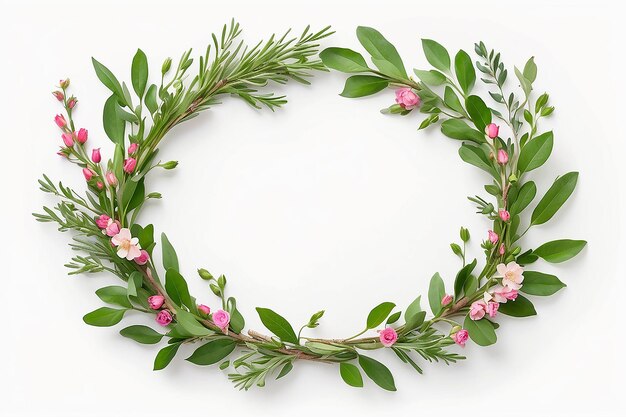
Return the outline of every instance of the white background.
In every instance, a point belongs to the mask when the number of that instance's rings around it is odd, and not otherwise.
[[[520,2],[361,2],[321,1],[305,4],[264,1],[210,2],[65,2],[35,3],[2,1],[0,36],[2,95],[2,205],[2,342],[0,346],[0,416],[253,415],[426,415],[445,414],[521,416],[622,415],[624,327],[622,327],[624,178],[623,77],[623,15],[607,2],[524,1]],[[89,146],[101,146],[107,158],[112,148],[101,127],[101,107],[108,93],[94,75],[89,57],[95,56],[126,81],[135,48],[142,47],[152,66],[152,82],[165,56],[177,57],[190,46],[201,52],[215,30],[232,17],[239,19],[251,44],[275,31],[332,24],[337,33],[323,44],[360,49],[354,32],[357,25],[375,26],[396,44],[408,68],[426,68],[419,38],[435,38],[452,50],[471,50],[478,39],[501,51],[508,66],[521,65],[533,54],[539,67],[536,92],[549,91],[557,111],[543,127],[556,131],[553,158],[533,177],[543,192],[557,175],[576,169],[581,173],[578,190],[554,220],[531,231],[524,243],[529,248],[555,238],[585,238],[590,244],[577,259],[561,266],[538,264],[533,268],[557,274],[569,287],[550,299],[535,299],[539,316],[528,319],[500,318],[499,343],[486,349],[470,344],[463,351],[470,359],[453,366],[427,364],[421,377],[386,351],[376,356],[391,365],[399,391],[383,392],[369,381],[363,391],[347,387],[335,368],[299,362],[290,376],[265,388],[239,393],[219,370],[196,367],[182,360],[191,351],[185,348],[164,372],[151,371],[156,347],[137,344],[116,334],[123,326],[144,321],[134,313],[114,328],[95,328],[84,325],[82,315],[102,305],[93,290],[116,282],[108,275],[67,277],[63,264],[73,255],[67,246],[69,234],[60,235],[52,225],[37,224],[29,214],[55,202],[37,190],[36,181],[42,172],[82,189],[82,174],[54,154],[62,140],[51,119],[61,109],[49,93],[60,78],[69,76],[78,99],[77,124],[90,130]],[[312,88],[293,84],[274,89],[289,96],[288,107],[275,113],[254,110],[236,99],[225,98],[224,104],[173,130],[162,146],[162,158],[180,160],[179,170],[152,175],[149,188],[163,193],[164,199],[150,204],[140,221],[153,223],[173,240],[193,293],[202,301],[215,307],[215,300],[194,272],[199,266],[225,275],[251,328],[261,329],[254,306],[272,307],[295,323],[303,323],[313,311],[326,308],[322,326],[310,334],[329,337],[346,336],[359,330],[370,307],[388,299],[405,307],[418,293],[426,293],[429,277],[438,270],[450,285],[459,263],[447,248],[462,224],[472,229],[474,257],[489,225],[473,211],[465,196],[481,192],[486,176],[460,161],[456,152],[458,145],[436,131],[417,132],[418,114],[406,118],[383,116],[377,110],[394,102],[391,90],[368,99],[350,100],[339,97],[345,76],[338,73],[316,75]]]

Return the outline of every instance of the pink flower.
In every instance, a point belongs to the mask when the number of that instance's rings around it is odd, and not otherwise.
[[[510,213],[506,210],[504,209],[499,209],[498,214],[501,220],[505,222],[509,221],[510,217]]]
[[[68,101],[68,105],[69,109],[73,109],[75,106],[77,102],[76,98],[75,97],[71,97]]]
[[[491,123],[485,127],[485,132],[489,138],[493,139],[497,137],[498,137],[499,131],[499,126],[493,123]]]
[[[67,124],[66,120],[63,115],[59,115],[56,115],[54,119],[55,122],[59,128],[64,128]]]
[[[486,309],[485,309],[487,314],[492,318],[496,316],[499,307],[499,303],[490,301],[490,302],[487,303]]]
[[[482,319],[485,315],[487,306],[485,302],[481,300],[477,301],[476,301],[471,305],[469,313],[470,319],[475,321],[478,320]]]
[[[213,321],[216,326],[219,327],[222,331],[226,331],[229,325],[230,320],[230,316],[228,312],[225,311],[220,309],[213,313],[212,318]]]
[[[114,173],[110,171],[108,171],[105,176],[106,176],[106,179],[109,185],[114,186],[118,185],[118,181]]]
[[[509,300],[513,301],[517,298],[518,292],[517,290],[509,288],[508,286],[497,285],[493,287],[491,294],[493,299],[493,300],[499,303],[505,303]]]
[[[96,222],[97,226],[101,229],[106,229],[109,224],[109,222],[111,219],[108,215],[104,214],[101,214],[96,220]]]
[[[523,268],[515,262],[509,262],[508,264],[500,263],[496,268],[499,275],[502,279],[502,285],[509,288],[514,290],[518,290],[521,288],[524,277],[523,276]]]
[[[102,190],[104,188],[104,184],[100,181],[99,180],[96,184],[97,188],[100,190]]]
[[[135,154],[139,148],[139,145],[136,143],[131,143],[128,149],[128,154],[131,155]]]
[[[493,244],[495,244],[498,242],[499,238],[498,234],[493,231],[494,230],[489,230],[488,233],[488,237],[489,241]]]
[[[396,330],[390,327],[387,327],[383,330],[379,331],[379,337],[380,341],[384,347],[391,347],[397,341],[398,337]]]
[[[506,252],[506,248],[504,244],[504,243],[500,245],[499,252],[500,255],[504,255]]]
[[[134,158],[130,157],[132,158],[127,158],[124,162],[123,168],[124,172],[129,173],[129,174],[133,172],[136,166],[137,161]]]
[[[92,156],[91,158],[94,163],[99,163],[101,160],[101,155],[100,148],[96,148],[92,150]]]
[[[60,102],[64,100],[64,94],[60,91],[55,91],[52,93],[59,102],[60,100]]]
[[[83,168],[82,173],[83,171],[84,178],[85,176],[86,181],[90,181],[94,175],[93,171],[87,168]]]
[[[155,295],[148,297],[147,301],[151,309],[156,310],[160,309],[164,303],[165,299],[163,296],[159,295]]]
[[[197,307],[200,312],[206,315],[209,315],[211,311],[209,307],[203,304],[201,304]]]
[[[171,313],[167,310],[160,310],[156,317],[156,322],[161,325],[165,326],[169,325],[172,321],[172,317]]]
[[[88,137],[88,130],[84,129],[85,128],[80,128],[76,136],[77,139],[79,143],[83,144],[87,141]]]
[[[451,295],[447,294],[446,294],[442,297],[441,304],[442,306],[446,306],[450,304],[452,302],[453,298]]]
[[[505,150],[501,149],[499,150],[498,151],[497,160],[500,165],[506,165],[508,162],[509,158],[508,154]]]
[[[112,237],[116,235],[120,232],[120,223],[117,221],[112,220],[114,219],[109,219],[109,220],[106,227],[103,231],[103,233],[110,237]]]
[[[141,249],[138,242],[138,238],[131,236],[130,229],[126,228],[122,228],[116,235],[112,237],[111,241],[114,245],[118,247],[117,255],[121,258],[125,258],[129,261],[141,256]]]
[[[70,86],[70,82],[69,78],[65,79],[59,80],[59,86],[64,89]]]
[[[145,250],[142,249],[140,252],[140,256],[134,259],[135,263],[136,263],[139,265],[144,265],[148,262],[149,258],[149,253]]]
[[[457,332],[452,336],[455,343],[463,347],[464,347],[469,337],[469,334],[467,330],[463,329]]]
[[[413,92],[411,88],[401,88],[395,91],[396,97],[395,101],[403,108],[407,110],[411,110],[416,107],[420,105],[421,101],[418,95],[414,92]]]
[[[74,145],[73,134],[69,132],[66,132],[62,134],[62,139],[64,143],[67,147],[71,147]]]

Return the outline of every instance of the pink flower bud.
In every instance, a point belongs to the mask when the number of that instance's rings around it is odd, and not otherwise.
[[[476,301],[471,304],[469,313],[470,319],[475,321],[478,320],[482,319],[485,315],[486,311],[486,304],[484,301],[480,300],[481,301]]]
[[[66,120],[64,116],[59,114],[60,115],[56,115],[54,119],[55,122],[59,128],[64,128],[67,124]]]
[[[99,163],[101,160],[101,155],[100,148],[96,148],[92,150],[92,156],[91,158],[94,163]]]
[[[71,147],[74,145],[73,134],[69,132],[66,132],[62,134],[62,139],[64,143],[67,147]]]
[[[80,128],[76,136],[77,139],[79,143],[83,144],[87,141],[88,137],[88,130],[84,129],[85,128]]]
[[[455,343],[463,347],[464,347],[466,343],[469,338],[469,334],[467,330],[463,329],[457,332],[452,336]]]
[[[140,252],[140,256],[134,258],[134,261],[139,265],[145,265],[149,260],[149,253],[145,250],[142,249]]]
[[[493,244],[495,244],[498,242],[499,238],[498,234],[493,231],[494,230],[489,230],[488,233],[488,237],[489,241]]]
[[[68,101],[68,105],[67,103],[69,109],[73,109],[75,106],[77,102],[76,98],[75,97],[71,97]]]
[[[151,309],[156,310],[160,309],[164,303],[165,299],[163,296],[159,295],[155,295],[148,297],[147,301]]]
[[[421,101],[419,96],[410,88],[401,88],[395,91],[396,97],[395,102],[400,105],[403,109],[407,110],[411,110],[420,105]]]
[[[488,317],[494,318],[496,315],[499,307],[499,303],[490,301],[489,303],[488,301],[486,308],[486,313],[490,316]]]
[[[85,176],[86,181],[90,181],[94,175],[94,172],[87,168],[83,168],[82,173],[83,171],[84,178]]]
[[[138,151],[139,147],[140,146],[136,143],[131,143],[128,149],[128,153],[129,155],[133,155]]]
[[[209,315],[211,311],[209,307],[203,304],[201,304],[197,307],[199,311],[205,315]]]
[[[156,322],[161,325],[165,326],[169,325],[172,321],[172,317],[171,313],[167,310],[160,310],[156,317]]]
[[[504,255],[506,252],[506,248],[504,244],[501,244],[501,245],[499,249],[499,253],[500,255]]]
[[[442,306],[446,306],[450,304],[452,302],[453,298],[451,295],[447,294],[446,294],[442,297],[441,304]]]
[[[99,180],[96,184],[97,188],[100,190],[102,190],[104,188],[104,184],[100,181]]]
[[[59,86],[64,89],[68,87],[69,87],[70,83],[70,79],[69,78],[65,79],[59,80]]]
[[[60,91],[55,91],[52,93],[58,101],[62,102],[64,99],[64,94]]]
[[[218,310],[212,315],[212,319],[215,325],[223,331],[224,331],[228,328],[230,320],[230,316],[229,313],[223,310]]]
[[[137,163],[136,159],[132,158],[127,158],[124,162],[123,168],[124,172],[129,173],[129,174],[133,172],[135,168]]]
[[[486,135],[490,138],[493,139],[497,137],[498,137],[499,131],[499,126],[493,123],[490,123],[490,124],[486,126],[485,131]]]
[[[113,221],[113,219],[110,219],[104,232],[107,236],[112,237],[120,233],[121,227],[120,223],[117,221]]]
[[[110,171],[108,171],[105,176],[108,184],[115,187],[118,183],[118,181],[114,173]]]
[[[390,327],[387,327],[383,330],[379,331],[379,339],[381,343],[384,347],[391,347],[397,341],[398,337],[396,330]]]
[[[505,222],[509,221],[510,217],[510,213],[506,210],[504,209],[499,209],[498,214],[501,220]]]
[[[508,162],[509,158],[508,154],[505,150],[501,149],[498,151],[497,160],[500,165],[506,165]]]
[[[96,223],[99,228],[102,229],[106,229],[109,223],[110,218],[108,215],[104,214],[102,214],[96,219]]]

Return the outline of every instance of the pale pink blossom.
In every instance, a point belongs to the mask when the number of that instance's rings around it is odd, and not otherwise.
[[[453,298],[451,295],[447,294],[446,294],[442,297],[441,304],[442,306],[446,306],[450,304],[452,302]]]
[[[142,249],[140,252],[140,256],[134,259],[135,263],[136,263],[139,265],[145,265],[149,260],[149,254],[146,250]]]
[[[102,190],[104,188],[104,184],[100,181],[98,181],[97,180],[96,185],[99,190]]]
[[[518,292],[517,290],[509,288],[508,286],[497,285],[492,288],[491,292],[491,296],[493,300],[499,303],[505,303],[509,300],[513,301],[517,298]]]
[[[111,241],[114,245],[118,247],[117,254],[120,258],[125,258],[129,261],[141,256],[141,249],[137,238],[131,236],[130,229],[126,228],[122,228],[119,233],[112,237]]]
[[[128,154],[131,155],[135,154],[139,148],[139,145],[136,143],[131,143],[128,149]]]
[[[499,126],[493,123],[490,123],[490,124],[486,126],[485,131],[486,134],[489,138],[494,139],[498,137],[499,131]]]
[[[137,163],[136,159],[131,157],[132,158],[127,158],[124,162],[123,168],[124,172],[131,174],[135,169]]]
[[[201,304],[197,306],[197,307],[199,311],[206,315],[209,315],[211,311],[209,307],[203,304]]]
[[[62,139],[64,143],[67,147],[71,147],[74,145],[73,134],[69,132],[66,132],[62,134]]]
[[[64,99],[64,94],[60,91],[55,91],[52,93],[58,101],[63,101]]]
[[[510,217],[510,213],[505,209],[499,209],[498,214],[501,220],[505,222],[509,221]]]
[[[390,347],[394,344],[395,344],[398,338],[398,334],[397,334],[396,330],[390,327],[386,327],[385,329],[379,331],[379,337],[380,341],[384,347]]]
[[[418,95],[410,88],[401,88],[395,91],[396,96],[395,100],[397,104],[399,104],[403,108],[407,110],[411,110],[420,105],[421,101]]]
[[[119,222],[120,221],[114,221],[113,219],[109,219],[109,220],[106,227],[103,231],[103,233],[110,237],[112,237],[116,235],[120,232],[121,226]]]
[[[499,151],[498,149],[497,160],[500,165],[506,165],[508,162],[509,158],[508,154],[505,150],[501,149]]]
[[[91,158],[94,163],[99,163],[101,160],[101,155],[100,148],[96,148],[92,150],[92,154]]]
[[[64,116],[59,114],[60,115],[56,115],[54,119],[55,122],[59,128],[64,128],[67,124],[66,120]]]
[[[499,307],[499,303],[491,301],[489,302],[488,302],[485,309],[487,314],[492,318],[496,316]]]
[[[499,249],[499,253],[500,255],[504,255],[506,252],[506,248],[504,244],[501,244]]]
[[[212,319],[215,325],[223,331],[226,332],[229,325],[230,320],[230,316],[228,312],[225,311],[220,309],[220,310],[215,311],[212,316]]]
[[[108,215],[104,214],[101,214],[96,220],[96,222],[97,226],[101,229],[106,229],[109,224],[109,222],[111,219]]]
[[[481,300],[472,303],[470,307],[469,315],[471,320],[478,320],[482,319],[485,315],[487,306],[485,302]]]
[[[489,241],[493,244],[495,244],[497,243],[499,239],[499,235],[495,232],[493,230],[489,230],[488,233],[488,237]]]
[[[167,310],[160,310],[156,317],[156,322],[161,325],[165,326],[169,325],[172,321],[172,317],[171,313]]]
[[[521,288],[524,277],[523,276],[523,268],[514,261],[507,264],[502,263],[497,265],[496,269],[500,277],[502,277],[502,285],[509,288],[514,290],[518,290]]]
[[[118,181],[115,175],[112,171],[108,171],[105,176],[108,184],[114,187],[118,184]]]
[[[83,144],[87,141],[88,137],[88,130],[83,128],[80,128],[76,135],[76,137],[79,143]]]
[[[156,310],[160,309],[163,306],[165,299],[163,296],[159,295],[155,295],[148,297],[147,301],[151,309]]]
[[[467,330],[463,329],[461,329],[452,336],[453,339],[455,343],[463,347],[464,347],[469,337],[469,334]]]
[[[93,171],[92,171],[88,168],[83,168],[82,172],[86,180],[86,181],[90,181],[93,177],[95,175]]]

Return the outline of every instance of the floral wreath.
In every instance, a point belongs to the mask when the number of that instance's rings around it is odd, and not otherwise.
[[[446,49],[434,40],[422,39],[424,54],[434,69],[414,70],[419,82],[408,76],[397,49],[376,30],[364,26],[357,29],[358,40],[370,55],[375,68],[370,68],[361,54],[345,48],[327,48],[316,57],[320,40],[332,34],[328,27],[314,33],[307,27],[299,38],[290,39],[287,34],[249,48],[239,41],[240,25],[231,21],[213,41],[199,61],[198,73],[188,81],[186,76],[192,64],[191,50],[185,52],[173,71],[170,57],[162,64],[160,85],[149,83],[147,56],[138,49],[131,66],[131,87],[136,95],[106,67],[93,58],[96,75],[112,93],[103,106],[104,131],[115,145],[113,157],[105,162],[98,147],[88,151],[88,130],[76,128],[73,116],[78,100],[68,95],[69,79],[60,81],[60,90],[53,93],[66,110],[54,118],[64,142],[58,154],[81,168],[88,188],[83,195],[43,175],[40,189],[61,199],[56,206],[34,216],[39,222],[57,222],[60,231],[74,231],[72,248],[80,252],[67,266],[73,274],[107,271],[119,277],[124,285],[103,287],[95,292],[103,302],[117,307],[102,307],[83,316],[85,323],[95,326],[114,326],[131,310],[152,315],[162,332],[141,324],[123,328],[119,334],[145,345],[168,341],[155,357],[154,370],[166,368],[183,344],[201,344],[187,360],[201,366],[217,364],[240,389],[264,385],[267,377],[281,378],[289,373],[298,359],[338,365],[340,377],[350,386],[363,387],[362,371],[382,389],[396,390],[393,375],[385,365],[363,353],[369,350],[388,349],[421,374],[418,358],[450,364],[465,358],[449,348],[455,344],[463,346],[470,340],[482,347],[496,343],[496,314],[523,317],[537,314],[531,301],[523,295],[550,296],[565,286],[556,276],[524,269],[539,258],[552,263],[564,262],[579,253],[587,243],[581,240],[555,240],[523,252],[520,241],[530,228],[548,222],[572,194],[579,174],[572,171],[557,178],[534,208],[528,222],[521,217],[537,195],[537,187],[526,175],[546,163],[553,148],[553,132],[538,133],[538,121],[554,112],[545,93],[531,100],[537,68],[533,58],[514,70],[522,95],[506,91],[508,75],[500,54],[480,43],[475,45],[476,62],[462,49],[452,59]],[[154,226],[136,221],[145,203],[162,195],[146,191],[146,178],[154,168],[175,169],[177,161],[157,162],[158,144],[172,128],[216,104],[222,95],[238,96],[256,108],[266,107],[272,110],[287,103],[284,97],[258,91],[271,82],[282,84],[291,79],[306,84],[311,72],[330,69],[356,74],[348,78],[341,96],[352,98],[366,96],[394,87],[396,103],[381,112],[404,115],[419,111],[425,115],[418,129],[440,124],[443,135],[460,141],[460,159],[486,172],[490,181],[484,188],[493,202],[479,196],[468,198],[491,224],[481,245],[486,257],[483,267],[465,258],[470,232],[460,228],[460,243],[451,243],[452,252],[460,258],[461,266],[449,291],[437,272],[430,281],[428,301],[432,316],[422,309],[420,296],[400,312],[392,302],[382,302],[368,313],[363,330],[350,338],[322,339],[303,336],[303,330],[317,327],[325,311],[319,311],[300,327],[295,327],[271,308],[255,308],[272,337],[250,330],[244,333],[245,322],[234,297],[226,295],[226,279],[199,268],[198,273],[219,300],[216,309],[197,302],[180,272],[177,254],[165,234],[161,234],[162,269],[153,262]],[[490,88],[491,106],[472,92],[477,76]],[[500,127],[506,127],[506,141]]]

